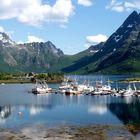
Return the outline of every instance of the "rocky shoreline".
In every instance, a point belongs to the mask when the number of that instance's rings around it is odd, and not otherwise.
[[[43,126],[37,125],[39,126],[35,126],[25,127],[18,130],[6,129],[0,129],[0,139],[5,140],[136,140],[140,139],[140,134],[138,133],[133,134],[131,131],[128,131],[128,126],[110,125],[97,125],[79,126],[64,126],[53,128],[44,128]],[[130,129],[131,128],[133,127],[129,125]]]

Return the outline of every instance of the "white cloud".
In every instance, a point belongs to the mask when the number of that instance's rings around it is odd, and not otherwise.
[[[123,2],[119,2],[116,0],[111,0],[110,4],[107,6],[106,5],[106,9],[110,9],[117,12],[123,12],[124,10]]]
[[[122,12],[124,11],[124,7],[120,5],[121,6],[118,5],[117,7],[117,5],[113,7],[112,8],[113,11]]]
[[[136,9],[140,9],[140,0],[133,0],[133,2],[129,2],[129,0],[119,0],[121,1],[117,0],[111,0],[110,4],[106,6],[106,9],[111,9],[113,11],[119,12],[130,11]]]
[[[29,34],[27,43],[40,42],[44,42],[44,40],[40,38],[35,36],[30,35]]]
[[[80,5],[87,6],[91,6],[93,4],[92,1],[93,0],[78,0],[78,4]]]
[[[125,2],[124,6],[127,8],[135,8],[135,4],[129,2]]]
[[[19,21],[27,24],[37,26],[44,23],[45,22],[50,22],[63,23],[67,23],[69,19],[69,17],[73,15],[74,13],[74,7],[72,4],[71,0],[56,0],[56,1],[52,6],[48,4],[44,4],[43,5],[42,0],[11,0],[5,1],[7,0],[1,0],[0,9],[0,19],[8,19],[15,18]]]
[[[107,40],[107,36],[105,35],[99,34],[95,36],[87,36],[86,39],[87,43],[92,44],[97,44],[101,42],[105,42]]]
[[[137,8],[136,3],[125,2],[124,5],[124,6],[126,9],[126,11],[129,11],[136,8],[136,6]],[[139,8],[140,8],[140,7],[139,6]]]

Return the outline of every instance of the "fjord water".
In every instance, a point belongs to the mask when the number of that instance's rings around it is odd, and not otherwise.
[[[28,93],[34,85],[32,84],[7,84],[3,85],[0,85],[0,128],[21,128],[25,126],[42,125],[48,128],[50,127],[68,125],[77,125],[100,124],[112,124],[123,125],[128,123],[135,124],[140,124],[140,99],[135,97],[124,98],[118,97],[114,97],[109,95],[107,96],[92,96],[88,95],[68,96],[62,94],[58,94],[52,93],[44,95],[39,95],[37,96],[31,93]],[[88,80],[91,84],[95,84],[95,80],[98,80],[102,77],[98,76],[76,76],[76,79],[80,81]],[[114,82],[125,78],[128,76],[102,76],[103,83],[104,82],[108,80],[114,81],[111,86],[115,87],[116,83]],[[57,89],[60,84],[49,84],[50,87]],[[128,85],[119,83],[119,87],[125,88]],[[71,78],[75,79],[75,76],[71,76]],[[136,87],[139,87],[138,83]]]

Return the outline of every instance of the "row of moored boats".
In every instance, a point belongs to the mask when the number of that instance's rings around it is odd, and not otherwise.
[[[86,81],[81,84],[80,84],[75,80],[76,81],[68,82],[69,81],[62,82],[62,83],[57,90],[55,90],[49,87],[47,83],[42,81],[38,81],[36,82],[36,86],[32,89],[32,93],[39,95],[45,94],[48,93],[60,93],[68,95],[78,95],[82,94],[87,95],[109,95],[125,97],[130,96],[140,96],[140,90],[137,89],[134,83],[133,84],[133,88],[131,84],[130,83],[126,89],[112,88],[109,79],[107,84],[101,84],[104,82],[100,81],[97,81],[95,85],[96,86],[92,86],[86,82]]]

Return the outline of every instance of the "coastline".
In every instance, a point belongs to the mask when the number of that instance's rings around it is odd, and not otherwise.
[[[36,83],[34,81],[28,80],[15,80],[11,79],[13,80],[0,80],[0,84],[21,84],[32,83]],[[118,80],[120,81],[116,81],[119,83],[140,83],[140,80]],[[62,81],[63,80],[57,81],[59,80],[53,80],[49,81],[45,81],[48,83],[61,83]]]
[[[138,135],[137,137],[137,131],[134,132],[136,133],[132,133],[131,130],[128,131],[129,128],[132,128],[132,124],[131,126],[130,124],[128,129],[128,125],[124,126],[118,125],[110,125],[92,124],[94,125],[79,126],[75,125],[69,126],[64,126],[52,128],[44,128],[43,126],[39,125],[30,126],[21,128],[20,130],[4,129],[0,129],[0,139],[5,140],[26,140],[24,139],[29,140],[27,139],[34,140],[34,139],[41,140],[64,140],[82,140],[86,139],[99,140],[117,140],[134,139],[138,139],[140,136]]]
[[[30,80],[17,80],[11,79],[13,80],[0,80],[0,84],[21,84],[32,83],[36,83]],[[47,83],[61,83],[63,81],[52,80],[51,81],[47,81]]]
[[[18,84],[29,83],[34,83],[29,80],[16,80],[12,79],[10,80],[0,80],[0,84],[17,84],[20,83]]]
[[[118,81],[121,83],[140,83],[140,78],[138,77],[134,78],[129,78],[122,80]]]

